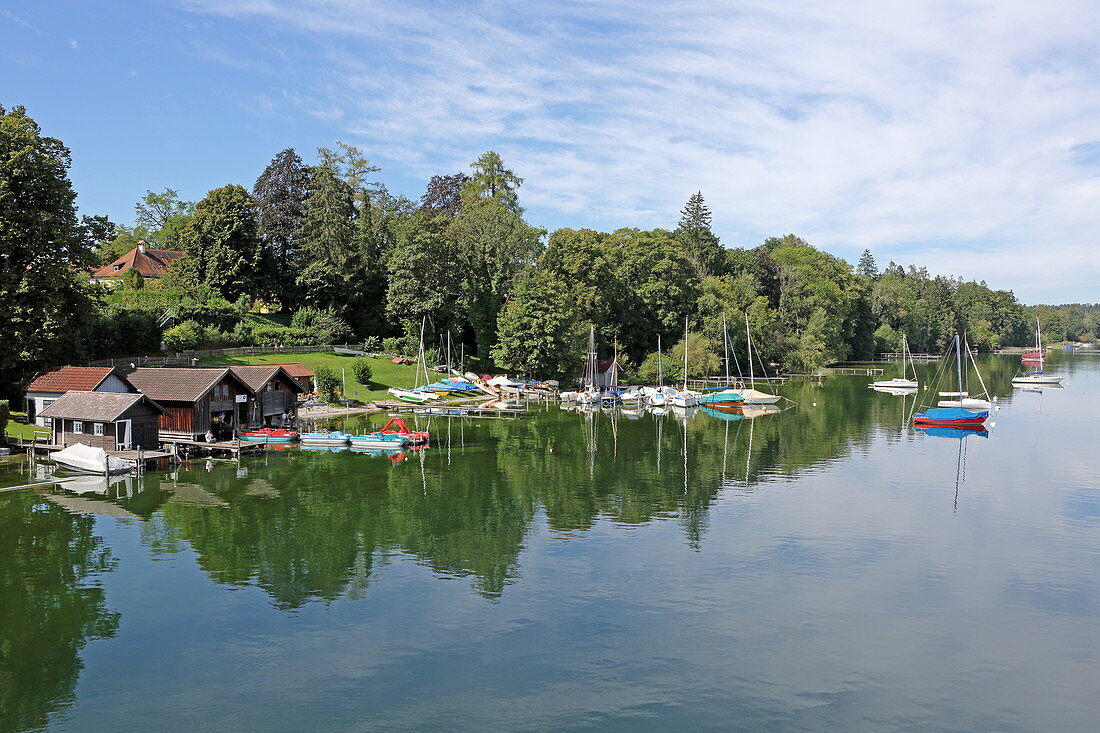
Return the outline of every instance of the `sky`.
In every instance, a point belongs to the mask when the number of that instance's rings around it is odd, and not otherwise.
[[[853,264],[866,247],[881,265],[891,260],[1012,290],[1025,302],[1100,302],[1100,15],[1093,0],[873,1],[567,0],[548,2],[381,0],[5,0],[0,6],[0,106],[20,105],[73,152],[72,177],[82,212],[132,223],[134,202],[147,190],[173,188],[192,200],[227,182],[250,186],[271,157],[288,146],[312,161],[316,148],[342,141],[360,146],[391,190],[418,199],[430,175],[464,170],[483,151],[494,148],[525,181],[520,194],[531,224],[552,228],[674,227],[686,198],[701,189],[714,215],[714,229],[726,246],[755,246],[768,236],[794,233]]]

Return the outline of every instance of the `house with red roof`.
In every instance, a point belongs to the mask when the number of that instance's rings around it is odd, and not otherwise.
[[[136,271],[144,280],[153,280],[160,279],[171,264],[186,255],[184,251],[156,249],[147,247],[144,241],[140,241],[136,247],[111,263],[95,269],[89,277],[94,282],[110,285],[114,285],[131,269]]]
[[[315,371],[300,363],[276,364],[275,366],[281,366],[285,372],[290,375],[299,386],[299,392],[303,394],[308,394],[313,391],[312,382],[315,375]]]
[[[94,367],[62,366],[46,370],[30,381],[24,389],[28,422],[50,428],[50,418],[41,415],[43,410],[69,391],[86,392],[137,393],[137,389],[120,370],[112,367]]]

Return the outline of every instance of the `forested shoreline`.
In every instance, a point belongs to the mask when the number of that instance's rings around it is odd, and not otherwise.
[[[46,136],[22,108],[0,109],[0,341],[9,346],[0,355],[3,390],[9,394],[40,367],[113,355],[157,352],[164,341],[172,349],[243,345],[363,342],[375,349],[415,354],[421,322],[428,323],[429,347],[444,333],[478,368],[539,377],[567,377],[579,371],[589,328],[595,328],[599,352],[647,373],[655,368],[657,343],[682,349],[685,318],[692,332],[693,370],[711,369],[721,348],[722,323],[729,323],[732,344],[744,353],[745,315],[762,358],[792,372],[899,349],[904,334],[914,351],[940,352],[956,329],[965,330],[971,343],[984,349],[1027,344],[1037,316],[1049,340],[1094,340],[1100,327],[1100,306],[1083,304],[1025,307],[1011,292],[891,263],[880,269],[869,251],[853,266],[789,233],[749,248],[724,246],[712,230],[712,215],[701,192],[690,197],[673,229],[622,228],[612,232],[564,228],[549,232],[527,223],[519,194],[523,181],[493,150],[478,156],[468,171],[435,175],[418,201],[390,192],[364,154],[350,144],[320,149],[311,163],[289,148],[278,153],[250,187],[232,183],[212,190],[199,202],[184,201],[173,189],[146,193],[136,205],[134,222],[116,224],[101,216],[78,216],[68,173],[70,153],[61,141]],[[186,253],[159,280],[145,281],[135,275],[110,288],[90,282],[86,274],[139,244]]]

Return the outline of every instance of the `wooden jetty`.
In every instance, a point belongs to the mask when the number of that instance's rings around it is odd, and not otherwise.
[[[887,352],[883,352],[875,355],[874,360],[884,362],[895,362],[907,360],[911,357],[914,362],[920,362],[925,363],[938,361],[942,355],[929,353],[915,353]]]
[[[159,441],[172,449],[172,455],[184,458],[194,455],[209,455],[228,454],[236,457],[252,454],[260,454],[266,451],[268,444],[261,442],[226,441],[207,442],[184,438],[175,438],[162,436]]]

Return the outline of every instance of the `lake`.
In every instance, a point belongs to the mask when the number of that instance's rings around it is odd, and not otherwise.
[[[998,403],[988,435],[917,433],[908,421],[914,398],[872,392],[865,376],[788,383],[778,391],[792,400],[780,414],[728,421],[706,415],[581,413],[542,403],[520,420],[431,420],[432,446],[396,457],[291,448],[240,461],[206,461],[113,483],[106,496],[21,490],[0,494],[0,730],[8,730],[673,730],[1094,730],[1100,709],[1100,464],[1097,460],[1100,355],[1057,353],[1047,369],[1067,375],[1065,389],[1028,393],[1009,384],[1019,359],[1006,356],[980,359]],[[0,464],[0,487],[23,484],[46,468],[13,461]]]

